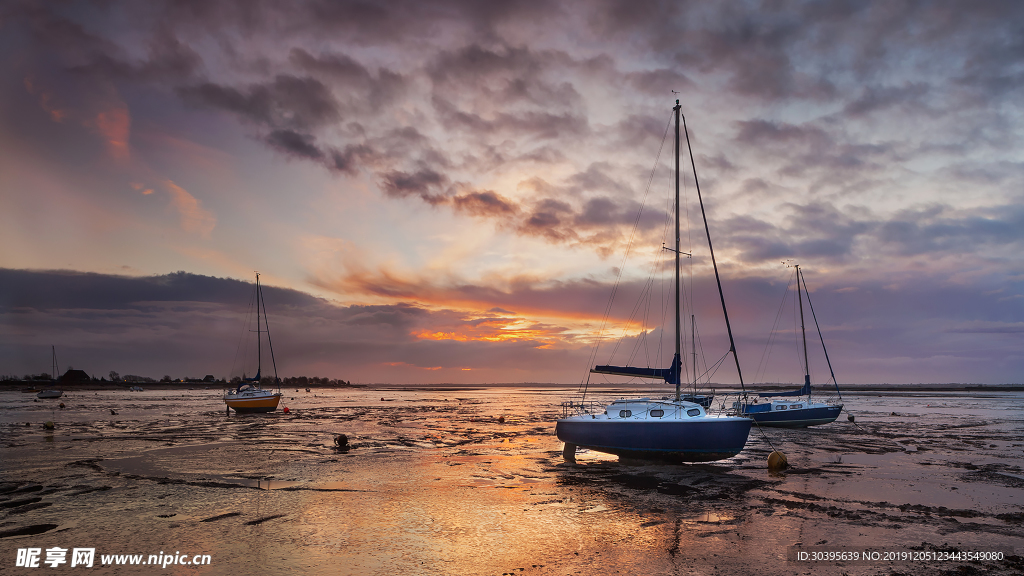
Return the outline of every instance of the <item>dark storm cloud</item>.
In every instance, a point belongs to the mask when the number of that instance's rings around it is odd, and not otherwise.
[[[448,201],[444,196],[444,189],[450,181],[446,176],[428,168],[423,168],[415,172],[392,171],[384,174],[381,184],[382,188],[387,195],[400,198],[410,196],[418,196],[430,205]]]
[[[110,58],[116,55],[121,56],[123,52],[117,44],[88,30],[81,24],[46,9],[51,7],[33,3],[23,2],[13,4],[1,13],[5,26],[26,23],[38,42],[66,59],[62,64],[68,67],[88,65],[98,58]]]
[[[60,7],[43,5],[39,3],[14,3],[2,16],[12,25],[26,23],[42,50],[56,56],[59,66],[73,73],[95,75],[105,78],[149,82],[173,82],[184,81],[196,75],[202,65],[202,59],[194,49],[179,39],[171,26],[157,24],[148,36],[146,58],[141,59],[111,39],[104,37],[102,29],[89,29],[84,25],[62,15]],[[110,7],[100,7],[101,11]]]
[[[493,191],[488,190],[480,192],[470,192],[453,197],[452,201],[456,210],[466,212],[474,216],[483,217],[505,217],[513,215],[518,212],[518,208],[509,199],[502,196]]]
[[[778,174],[785,177],[811,176],[817,178],[819,183],[838,186],[850,184],[850,176],[859,180],[869,178],[872,170],[880,172],[889,162],[905,159],[897,145],[889,142],[873,143],[860,143],[841,133],[809,123],[799,125],[788,123],[755,119],[737,122],[738,129],[734,141],[760,155],[779,160]]]
[[[183,43],[167,29],[159,29],[150,40],[148,51],[148,59],[141,61],[135,61],[120,58],[110,53],[105,52],[96,54],[91,62],[71,68],[75,73],[94,74],[117,79],[127,79],[140,81],[169,82],[186,81],[197,75],[202,65],[201,57],[189,46]]]
[[[944,206],[934,206],[926,208],[902,210],[880,226],[878,237],[881,243],[904,255],[911,255],[935,253],[970,254],[988,247],[1024,247],[1024,207],[1013,205],[998,208],[959,213]]]
[[[310,129],[341,120],[336,100],[328,87],[318,80],[310,77],[299,77],[283,74],[277,76],[270,82],[253,84],[240,88],[208,82],[179,89],[179,94],[188,102],[197,105],[214,107],[231,112],[248,121],[264,126],[275,128]]]
[[[928,108],[924,101],[925,96],[929,93],[930,87],[923,83],[907,83],[902,86],[871,86],[865,87],[855,100],[848,102],[844,108],[844,112],[847,116],[856,117],[887,110],[897,107],[904,111],[922,111],[927,112]]]
[[[485,115],[460,109],[453,104],[436,95],[432,100],[433,107],[442,122],[454,129],[460,129],[472,137],[481,139],[513,136],[523,138],[548,139],[558,139],[568,137],[580,137],[590,132],[587,120],[579,114],[569,112],[558,114],[542,111],[526,111],[513,113],[501,112]]]
[[[358,0],[311,0],[304,3],[299,10],[282,10],[280,15],[306,28],[333,35],[340,34],[358,43],[389,43],[406,41],[412,38],[432,38],[447,31],[458,30],[481,39],[494,39],[497,35],[496,27],[503,24],[518,23],[526,25],[562,12],[562,4],[545,0],[512,0],[504,2],[477,2],[473,0],[444,0],[429,2],[410,0],[397,0],[389,2],[369,2]]]
[[[363,65],[347,55],[339,53],[325,53],[317,57],[300,48],[293,48],[289,55],[289,62],[310,74],[329,82],[334,87],[336,95],[343,100],[345,108],[353,114],[366,111],[377,112],[393,104],[408,88],[408,81],[403,75],[386,68],[378,69],[375,76]]]
[[[499,50],[490,50],[474,44],[452,52],[441,52],[426,70],[438,92],[461,91],[470,84],[493,104],[508,106],[526,104],[545,109],[563,109],[578,108],[582,103],[582,98],[572,84],[559,77],[559,71],[577,64],[567,53],[554,51],[534,52],[527,48],[506,46]]]
[[[827,100],[836,97],[837,88],[827,77],[806,73],[797,64],[807,47],[809,26],[807,20],[798,15],[798,3],[773,7],[733,3],[695,4],[673,3],[647,3],[641,8],[630,2],[618,0],[603,2],[604,10],[595,10],[590,19],[597,32],[615,38],[643,42],[661,60],[672,64],[673,68],[695,68],[703,72],[727,73],[730,92],[746,96],[769,100],[788,98]],[[675,90],[689,88],[673,86]]]
[[[267,143],[273,147],[285,153],[305,158],[317,160],[321,160],[324,155],[314,143],[315,138],[307,134],[301,134],[291,130],[275,130],[269,134],[266,138]]]
[[[69,271],[41,271],[0,269],[0,284],[5,288],[0,294],[0,307],[8,311],[18,309],[51,310],[84,308],[97,309],[116,309],[128,306],[142,306],[162,302],[200,302],[242,306],[252,287],[246,288],[247,283],[235,280],[216,278],[180,272],[160,276],[142,277],[131,277]],[[295,291],[265,288],[282,305],[303,307],[311,305],[315,299]]]
[[[714,229],[725,229],[731,231],[716,244],[738,249],[741,260],[750,264],[765,263],[792,258],[808,258],[835,264],[860,260],[864,254],[879,250],[904,256],[966,254],[989,252],[995,248],[1014,250],[1024,248],[1024,209],[1016,205],[980,210],[958,210],[945,205],[903,210],[890,217],[884,217],[860,208],[841,208],[821,202],[805,205],[788,205],[789,214],[780,223],[772,223],[749,216],[734,217],[714,225]]]
[[[315,161],[332,171],[346,173],[350,175],[356,174],[363,164],[372,164],[378,155],[371,147],[361,144],[349,144],[342,151],[328,146],[322,149],[317,145],[315,136],[286,129],[274,131],[264,137],[264,141],[277,151],[291,157]]]

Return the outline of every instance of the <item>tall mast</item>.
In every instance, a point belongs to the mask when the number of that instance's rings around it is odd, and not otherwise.
[[[261,299],[258,271],[256,274],[256,297],[257,319],[257,344],[258,352],[257,356],[258,362],[258,367],[257,376],[261,378],[261,340],[260,333],[261,335],[260,318],[260,297]]]
[[[696,347],[695,330],[695,315],[691,313],[691,342],[693,365],[693,377],[694,394],[696,397],[697,391],[698,380]]]
[[[679,131],[681,106],[678,99],[674,108],[675,118],[675,250],[675,346],[673,366],[681,366],[681,350],[680,269],[680,188],[679,184],[680,142]],[[677,372],[675,376],[675,400],[679,401],[681,397],[680,393],[681,385],[681,375]]]
[[[687,143],[693,171],[698,198],[700,205],[711,257],[712,261],[726,325],[730,343],[730,350],[733,354],[737,371],[741,386],[741,390],[745,393],[745,388],[734,340],[728,315],[719,273],[714,253],[708,224],[699,186],[692,149],[690,145],[688,134],[685,123],[685,117],[683,117],[683,128]]]
[[[801,274],[799,266],[795,264],[797,285],[798,298],[800,313],[801,328],[803,343],[803,348],[805,364],[805,376],[804,385],[809,391],[810,382],[808,356],[804,317],[801,292],[800,288]]]

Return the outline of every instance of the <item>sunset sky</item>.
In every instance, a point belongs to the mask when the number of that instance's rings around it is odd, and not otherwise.
[[[667,288],[662,243],[670,243],[672,138],[663,141],[677,97],[686,118],[745,379],[799,383],[792,313],[778,311],[795,262],[801,264],[839,382],[1022,382],[1024,371],[1024,3],[925,2],[345,1],[15,2],[0,7],[0,375],[49,372],[51,344],[61,363],[93,373],[229,377],[255,270],[261,273],[281,375],[320,375],[366,383],[578,382],[586,378],[594,343],[603,335],[596,362],[668,366],[670,334],[661,335]],[[691,173],[684,177],[683,264],[704,351],[712,364],[728,350]],[[774,363],[759,365],[776,315],[784,318]],[[627,322],[646,285],[653,295],[644,322]],[[811,359],[814,382],[828,379],[823,361]],[[620,286],[606,324],[603,316],[617,278]],[[712,379],[737,382],[728,364]]]

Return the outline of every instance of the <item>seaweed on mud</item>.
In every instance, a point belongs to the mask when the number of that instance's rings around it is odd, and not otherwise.
[[[112,487],[107,485],[102,486],[76,486],[72,488],[79,488],[76,491],[68,493],[67,496],[78,496],[90,493],[101,491],[107,491],[112,489]]]
[[[230,512],[203,519],[198,522],[207,523],[241,515],[241,512]]]
[[[0,538],[4,538],[17,536],[36,535],[46,533],[60,526],[56,524],[37,524],[1,531],[0,532]]]
[[[277,514],[259,518],[251,521],[245,522],[244,525],[250,526],[254,525],[258,525],[268,521],[286,516],[286,514]]]
[[[29,484],[24,486],[13,489],[6,492],[7,495],[20,494],[42,491],[44,487],[39,484]]]
[[[18,500],[14,500],[0,503],[0,508],[14,508],[39,502],[43,499],[39,497],[29,498]]]
[[[29,512],[35,510],[48,507],[53,504],[50,502],[37,502],[35,503],[29,504],[7,510],[7,514],[11,515],[15,515]]]

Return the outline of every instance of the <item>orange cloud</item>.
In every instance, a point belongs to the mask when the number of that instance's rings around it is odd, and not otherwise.
[[[540,347],[550,347],[550,343],[564,341],[568,335],[568,329],[560,326],[553,326],[519,318],[493,317],[484,312],[467,314],[459,325],[444,330],[426,329],[412,332],[412,336],[421,340],[441,340],[465,342],[472,341],[497,342],[539,341],[544,343]]]
[[[131,120],[126,106],[122,104],[118,107],[107,111],[98,113],[92,125],[99,134],[106,140],[108,149],[112,157],[119,160],[129,158],[129,151],[128,144]]]
[[[198,233],[205,237],[209,236],[216,224],[216,218],[208,211],[202,208],[200,201],[185,190],[170,180],[165,180],[163,184],[171,195],[173,205],[180,214],[182,227],[185,231]]]
[[[146,188],[143,184],[139,183],[131,183],[131,187],[137,191],[140,191],[144,195],[150,195],[154,193],[154,190],[151,188]]]

